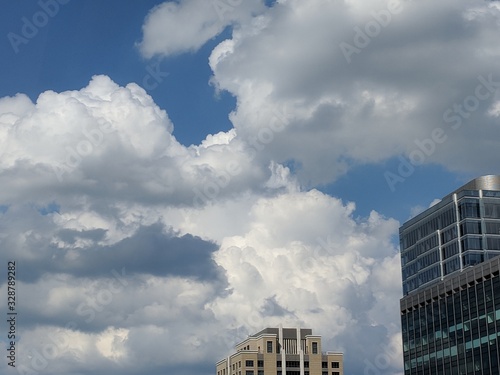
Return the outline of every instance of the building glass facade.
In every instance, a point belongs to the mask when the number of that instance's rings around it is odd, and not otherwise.
[[[500,254],[500,190],[478,190],[462,189],[445,197],[442,201],[404,224],[400,229],[400,242],[403,285],[403,294],[407,295],[414,290],[443,279],[447,275],[490,259]],[[496,187],[495,183],[490,183],[487,187]],[[475,185],[479,184],[475,180],[468,184]],[[485,176],[490,178],[497,177],[500,181],[500,176]]]
[[[500,176],[485,176],[472,181],[446,197],[436,205],[406,223],[400,228],[401,258],[403,274],[403,297],[400,304],[405,375],[500,375],[499,365],[500,311],[500,257],[496,257],[500,252]]]
[[[442,294],[431,297],[426,300],[404,309],[402,316],[402,328],[405,375],[427,375],[432,374],[447,375],[470,374],[493,375],[500,374],[499,366],[500,308],[500,279],[498,270]],[[492,260],[498,264],[500,258]]]

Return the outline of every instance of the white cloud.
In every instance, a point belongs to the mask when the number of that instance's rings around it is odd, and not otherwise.
[[[210,65],[214,72],[213,83],[218,90],[227,90],[238,98],[238,106],[231,118],[240,136],[250,137],[269,122],[254,115],[254,110],[264,102],[270,106],[287,108],[289,124],[262,153],[267,157],[281,163],[292,160],[297,166],[296,173],[303,187],[332,181],[358,163],[376,163],[401,154],[409,154],[417,148],[416,141],[430,138],[434,128],[442,128],[448,139],[426,155],[425,163],[439,163],[450,169],[478,173],[497,170],[497,164],[491,156],[498,147],[499,128],[493,124],[496,112],[493,93],[460,118],[461,128],[454,130],[445,112],[450,109],[455,116],[454,104],[470,107],[477,85],[481,84],[480,76],[486,78],[491,74],[498,87],[500,71],[496,62],[500,51],[494,35],[498,35],[500,14],[495,4],[481,1],[446,1],[438,3],[402,1],[390,15],[388,1],[369,2],[302,1],[290,0],[281,2],[252,23],[234,31],[232,38],[219,44],[212,53]],[[349,43],[357,51],[346,58],[340,47],[342,43]]]
[[[263,182],[269,181],[268,189],[277,183],[268,166],[285,164],[299,186],[315,186],[318,183],[329,182],[348,170],[352,164],[377,162],[418,148],[414,141],[429,137],[433,129],[441,125],[448,140],[438,146],[425,161],[443,163],[447,168],[491,172],[495,167],[494,152],[475,152],[480,148],[495,150],[498,127],[494,126],[496,101],[470,113],[470,118],[463,118],[463,127],[453,131],[443,122],[443,114],[456,103],[463,102],[475,89],[480,75],[495,79],[499,74],[493,57],[499,46],[491,36],[498,28],[498,11],[494,5],[482,2],[402,3],[402,12],[392,15],[391,22],[348,64],[338,46],[340,42],[354,37],[354,26],[363,27],[372,18],[371,11],[384,12],[387,4],[375,1],[370,8],[352,0],[348,5],[338,2],[280,2],[270,9],[255,1],[252,6],[245,3],[233,7],[235,14],[245,14],[246,20],[233,30],[233,38],[222,43],[212,53],[210,64],[214,72],[213,83],[218,89],[227,90],[237,96],[238,106],[230,117],[235,129],[210,136],[200,146],[182,147],[172,135],[173,127],[165,112],[135,83],[120,88],[107,77],[96,76],[87,87],[77,91],[41,94],[35,105],[22,95],[2,99],[1,162],[5,200],[16,199],[19,191],[49,200],[75,186],[80,194],[92,196],[97,191],[113,191],[114,196],[126,200],[168,201],[178,204],[206,204],[215,199],[261,188]],[[152,10],[150,18],[168,19],[176,12],[176,30],[183,30],[193,25],[182,17],[192,16],[200,21],[193,24],[207,24],[203,19],[211,16],[203,7],[214,7],[212,2],[184,1],[179,3],[168,2]],[[454,69],[442,69],[449,65],[447,56],[455,50],[463,63]],[[431,15],[433,20],[431,29],[414,21],[414,14]],[[436,51],[431,61],[418,60],[425,55],[413,52],[427,48]],[[254,10],[248,8],[259,4],[260,15],[250,18]],[[479,52],[488,51],[488,55],[477,58]],[[474,121],[474,127],[465,126]]]
[[[20,364],[31,367],[36,357],[42,374],[73,374],[99,370],[108,374],[165,370],[180,375],[187,364],[203,368],[229,353],[232,343],[267,326],[279,323],[308,326],[324,337],[326,349],[343,350],[352,373],[364,373],[368,365],[356,359],[374,360],[389,347],[389,364],[384,374],[401,372],[401,353],[395,347],[399,339],[398,301],[401,293],[399,256],[393,241],[399,223],[372,211],[367,218],[356,218],[354,205],[305,187],[331,181],[357,163],[375,163],[416,148],[414,140],[428,137],[436,126],[444,127],[449,138],[427,160],[463,170],[497,167],[497,99],[488,98],[453,132],[443,120],[443,112],[473,95],[480,76],[498,78],[498,6],[477,1],[403,2],[403,10],[348,63],[338,44],[353,41],[356,26],[362,27],[387,6],[386,2],[287,0],[266,9],[260,1],[242,2],[219,17],[212,1],[190,0],[164,3],[151,11],[145,22],[141,53],[146,57],[194,51],[228,26],[234,26],[232,38],[216,46],[210,58],[214,89],[231,91],[238,103],[230,118],[235,128],[209,136],[199,145],[185,147],[176,141],[170,119],[136,83],[120,87],[106,76],[95,76],[88,86],[75,91],[42,93],[34,104],[23,94],[0,99],[0,204],[7,212],[0,211],[1,259],[16,258],[26,267],[19,280],[25,317],[18,349],[32,356],[19,358]],[[47,361],[46,344],[60,342],[65,349]],[[112,278],[112,269],[120,270],[127,261],[125,284]],[[40,213],[51,204],[57,206],[56,212]],[[92,308],[93,298],[102,302]]]
[[[153,8],[148,15],[143,26],[143,40],[139,45],[139,49],[144,56],[149,58],[155,55],[161,55],[166,56],[191,51],[196,51],[209,40],[217,36],[228,26],[239,24],[248,20],[254,13],[263,11],[264,6],[261,0],[240,1],[206,0],[183,0],[179,2],[167,1]]]
[[[99,351],[103,357],[111,359],[117,361],[122,358],[126,355],[124,348],[124,343],[128,337],[128,330],[124,329],[114,329],[113,327],[109,327],[108,329],[99,335],[96,341],[96,346]]]
[[[118,201],[167,202],[176,205],[202,205],[246,189],[256,189],[271,176],[267,161],[252,163],[263,144],[249,145],[237,138],[234,130],[207,137],[201,145],[186,147],[178,143],[172,134],[173,126],[164,110],[160,109],[142,88],[132,83],[122,88],[105,76],[94,76],[88,86],[79,90],[57,93],[50,91],[41,93],[35,105],[24,95],[2,99],[0,118],[5,119],[0,131],[0,180],[4,187],[0,195],[0,204],[42,200],[47,204],[55,200],[78,208],[93,204],[91,200],[111,198]]]
[[[117,373],[125,367],[130,374],[147,369],[184,367],[212,363],[228,353],[235,342],[266,326],[281,323],[311,327],[325,338],[325,348],[345,351],[347,359],[361,348],[345,337],[355,326],[378,327],[373,336],[377,342],[389,345],[392,335],[397,333],[397,301],[399,297],[399,258],[390,238],[396,233],[398,223],[374,212],[364,219],[354,219],[354,206],[316,191],[279,190],[264,197],[254,193],[214,202],[202,208],[176,207],[168,204],[145,205],[121,202],[123,210],[113,210],[114,201],[105,202],[103,207],[72,207],[69,216],[63,204],[59,214],[41,215],[33,208],[23,210],[14,206],[2,215],[3,235],[15,235],[5,244],[26,270],[33,268],[29,284],[19,279],[19,287],[25,297],[21,306],[25,319],[20,347],[24,351],[41,355],[41,374],[71,374],[92,358],[96,366],[108,373]],[[171,264],[150,250],[155,246],[169,254],[174,252],[172,245],[184,238],[184,232],[215,240],[218,244],[212,255],[227,281],[205,276],[200,272],[213,266],[205,259],[196,270],[195,258],[201,258],[201,253],[191,256],[187,251],[187,242],[182,242],[184,257],[194,270],[190,275],[175,274],[174,270],[184,267],[178,258]],[[157,231],[142,232],[132,228],[160,221],[171,228],[176,237],[163,245]],[[95,230],[109,230],[113,233],[123,223],[128,230],[113,238]],[[379,346],[363,348],[367,359],[378,355]],[[60,343],[54,358],[45,353],[54,342]],[[18,364],[33,368],[33,358],[21,357]],[[121,268],[130,256],[138,258],[121,272]],[[390,368],[396,371],[400,363],[398,358],[391,361]],[[31,217],[32,222],[23,222],[25,217]],[[155,274],[157,268],[164,269],[163,273]],[[166,358],[165,350],[173,354]]]
[[[368,218],[357,221],[353,217],[353,207],[313,190],[307,193],[286,193],[274,198],[262,198],[255,201],[249,216],[250,224],[244,233],[224,238],[214,260],[227,271],[230,294],[216,299],[211,305],[217,317],[226,321],[229,326],[245,329],[250,333],[258,330],[263,326],[272,326],[280,323],[312,327],[327,338],[332,338],[333,347],[327,349],[334,350],[345,347],[352,371],[362,372],[364,367],[353,365],[353,353],[361,348],[346,344],[343,336],[360,325],[383,327],[387,332],[378,334],[379,343],[389,344],[389,335],[399,332],[398,315],[398,301],[401,294],[399,256],[390,241],[390,236],[396,233],[398,225],[395,221],[385,219],[374,213]],[[378,353],[379,347],[364,348],[367,358],[374,358]],[[393,358],[390,367],[396,372],[400,365],[400,358]]]

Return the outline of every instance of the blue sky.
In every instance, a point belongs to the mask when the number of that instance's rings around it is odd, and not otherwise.
[[[234,100],[226,93],[216,98],[208,82],[211,73],[207,62],[210,51],[224,35],[210,42],[200,51],[159,61],[145,60],[134,45],[140,41],[142,22],[150,9],[161,2],[156,1],[128,2],[111,1],[104,3],[96,1],[86,1],[63,4],[55,16],[25,44],[14,43],[19,52],[17,54],[8,38],[2,38],[3,62],[1,96],[13,95],[19,92],[26,93],[34,101],[41,92],[48,90],[63,91],[84,87],[93,75],[104,73],[123,86],[131,82],[143,83],[146,76],[159,65],[159,81],[152,80],[148,92],[162,108],[166,109],[176,124],[176,137],[184,144],[199,143],[207,134],[229,129],[230,125],[227,116],[234,104]],[[9,11],[2,14],[2,36],[12,32],[22,36],[23,17],[31,18],[42,9],[35,1],[21,4],[11,4]],[[206,118],[214,119],[207,123]]]
[[[356,361],[359,352],[372,364],[383,354],[389,358],[382,374],[401,374],[401,357],[393,344],[400,342],[398,303],[401,293],[397,232],[399,224],[479,174],[500,174],[498,164],[500,132],[499,5],[479,0],[431,2],[341,1],[184,0],[174,1],[51,1],[9,2],[0,16],[0,184],[0,251],[3,264],[14,258],[19,264],[20,311],[26,316],[18,328],[17,364],[47,374],[75,374],[154,373],[213,373],[213,364],[228,354],[234,344],[248,334],[279,323],[308,326],[325,339],[324,348],[344,351],[348,374],[362,375],[369,364]],[[57,345],[54,359],[44,355],[47,345]],[[2,373],[16,373],[3,362]],[[176,355],[166,356],[157,348],[171,350]]]
[[[199,144],[207,135],[229,130],[232,126],[227,116],[235,108],[236,100],[227,90],[217,94],[209,82],[212,72],[207,62],[211,52],[216,45],[230,35],[229,29],[208,41],[200,50],[161,59],[144,59],[135,45],[141,40],[141,26],[146,14],[162,1],[126,2],[108,1],[104,4],[95,0],[62,4],[56,14],[44,27],[37,27],[38,32],[25,44],[12,43],[8,37],[2,39],[3,58],[2,62],[0,96],[11,96],[17,93],[26,93],[34,102],[39,94],[47,90],[64,91],[84,87],[93,75],[104,74],[120,85],[135,82],[143,86],[161,108],[167,111],[174,124],[176,139],[184,145]],[[473,172],[457,176],[442,167],[419,166],[406,183],[397,184],[396,191],[391,191],[384,176],[384,172],[396,169],[400,160],[395,158],[382,164],[357,167],[334,183],[317,186],[320,190],[357,204],[359,216],[367,216],[372,209],[402,221],[408,217],[412,206],[425,205],[475,176]],[[9,12],[2,13],[1,35],[12,33],[22,36],[23,16],[32,21],[34,15],[43,9],[35,1],[10,6]],[[145,81],[152,72],[157,72],[158,78]],[[366,181],[370,181],[370,194],[366,194]],[[431,186],[424,188],[424,180],[433,182]]]

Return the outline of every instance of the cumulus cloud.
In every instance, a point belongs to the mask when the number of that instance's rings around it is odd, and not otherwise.
[[[235,135],[225,134],[210,136],[199,146],[186,147],[178,143],[173,134],[173,126],[165,111],[158,107],[144,89],[132,83],[122,88],[105,76],[94,76],[87,87],[78,90],[59,93],[49,91],[42,93],[34,104],[24,95],[0,99],[0,144],[1,148],[0,179],[4,187],[0,195],[0,204],[26,201],[24,197],[49,203],[55,201],[77,206],[96,203],[82,198],[122,200],[153,204],[167,201],[175,205],[204,205],[212,200],[247,189],[258,189],[261,182],[270,178],[269,162],[252,163],[261,145],[252,146],[240,140],[231,141]]]
[[[106,76],[94,76],[86,87],[60,93],[46,91],[34,103],[24,94],[0,99],[0,238],[2,262],[18,259],[20,306],[25,320],[20,328],[19,365],[42,374],[212,373],[214,362],[228,354],[235,342],[260,329],[279,323],[308,326],[325,338],[324,348],[344,351],[349,373],[362,374],[384,354],[388,359],[384,374],[400,374],[399,330],[400,264],[394,240],[399,223],[374,211],[367,217],[357,217],[355,202],[344,202],[313,189],[319,184],[332,181],[358,163],[376,163],[400,154],[408,155],[439,126],[449,139],[426,156],[426,161],[465,171],[497,168],[498,132],[498,48],[499,5],[480,1],[404,2],[364,47],[356,46],[356,33],[387,12],[387,2],[284,0],[266,8],[261,1],[227,2],[190,0],[160,4],[146,17],[140,50],[144,57],[166,56],[195,50],[231,25],[232,35],[213,50],[209,62],[214,74],[210,81],[215,90],[227,90],[237,98],[237,106],[230,115],[234,128],[208,137],[200,144],[187,147],[178,142],[168,116],[138,84],[118,85]],[[359,50],[347,56],[340,44],[347,42]],[[463,106],[465,115],[455,111],[455,104]]]
[[[396,248],[391,244],[390,235],[396,232],[399,223],[381,217],[373,212],[369,218],[357,220],[353,218],[353,204],[345,205],[340,201],[313,190],[307,193],[287,193],[274,198],[258,198],[250,211],[250,223],[245,233],[226,237],[215,255],[215,261],[226,270],[231,294],[216,299],[211,305],[217,317],[229,322],[230,326],[252,333],[263,326],[274,326],[281,323],[295,327],[297,323],[313,328],[328,340],[329,350],[344,350],[352,373],[362,373],[364,364],[355,365],[358,354],[362,351],[372,362],[381,350],[381,345],[389,346],[390,336],[399,332],[398,315],[398,297],[401,293],[399,286],[399,258]],[[377,345],[369,346],[351,334],[357,328],[370,333]],[[399,370],[401,358],[393,358],[386,373]]]
[[[165,204],[149,205],[130,204],[122,210],[111,208],[116,202],[110,201],[97,212],[90,206],[80,208],[57,206],[49,213],[35,205],[12,205],[0,217],[3,252],[1,258],[18,260],[18,287],[23,296],[19,303],[23,318],[19,348],[19,365],[43,374],[104,373],[136,373],[146,368],[152,373],[190,371],[197,367],[208,373],[214,362],[230,351],[233,344],[265,326],[281,323],[308,326],[324,336],[331,350],[345,350],[350,363],[356,362],[349,352],[354,353],[359,349],[374,361],[381,344],[388,345],[396,329],[399,289],[399,257],[391,239],[399,224],[374,212],[367,218],[354,218],[355,206],[315,191],[279,190],[265,198],[258,194],[248,194],[196,208]],[[356,326],[366,327],[377,346],[360,348],[349,333]],[[391,362],[390,369],[398,369],[399,357]]]
[[[278,162],[293,161],[297,167],[297,175],[302,185],[310,186],[331,181],[358,163],[376,163],[401,154],[408,155],[418,147],[416,142],[431,138],[433,129],[442,128],[448,141],[427,152],[424,162],[440,163],[447,168],[477,173],[498,169],[494,158],[498,136],[495,93],[499,89],[500,75],[497,62],[500,51],[495,39],[500,27],[498,5],[482,1],[396,2],[375,1],[371,2],[301,1],[281,1],[249,26],[234,31],[232,37],[217,46],[212,53],[210,62],[214,75],[212,81],[218,90],[227,90],[238,98],[238,107],[231,118],[239,134],[248,133],[255,135],[267,123],[252,113],[263,103],[278,107],[287,107],[290,121],[287,127],[263,153]],[[482,99],[474,98],[477,85],[487,86],[490,90],[482,87]]]
[[[167,56],[190,51],[196,51],[209,40],[220,34],[226,27],[240,24],[248,21],[255,13],[262,12],[265,7],[261,0],[234,1],[212,0],[208,1],[202,0],[184,0],[180,2],[167,1],[153,8],[148,15],[143,26],[143,40],[138,45],[141,52],[144,56],[149,58],[155,55]]]

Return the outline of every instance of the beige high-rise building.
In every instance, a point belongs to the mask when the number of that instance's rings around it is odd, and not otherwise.
[[[334,352],[322,352],[321,336],[313,335],[311,329],[289,328],[267,328],[251,336],[235,346],[236,352],[216,364],[216,375],[343,375],[343,354]]]

